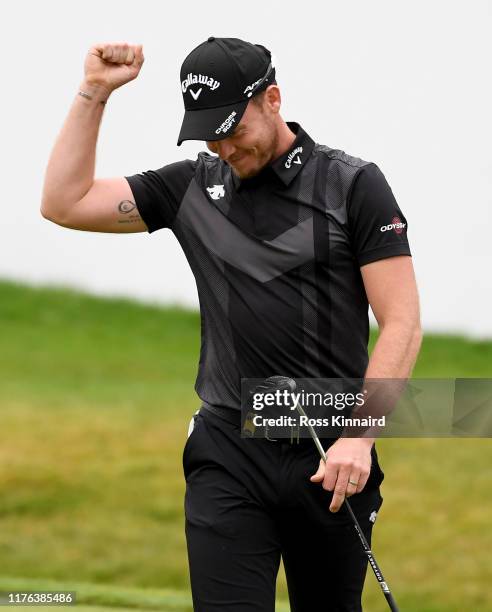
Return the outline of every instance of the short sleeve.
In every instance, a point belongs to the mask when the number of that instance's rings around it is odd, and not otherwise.
[[[361,168],[355,177],[349,193],[348,202],[348,223],[352,244],[359,266],[367,264],[380,259],[400,255],[406,255],[411,256],[407,235],[407,221],[400,208],[384,175],[376,164],[371,163]]]
[[[182,200],[191,181],[194,176],[197,162],[190,160],[185,160],[166,165],[156,170],[151,170],[125,177],[129,184],[133,194],[137,208],[150,233],[163,228],[168,228],[172,226]]]

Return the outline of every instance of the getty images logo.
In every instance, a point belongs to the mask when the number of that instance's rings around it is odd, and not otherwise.
[[[285,163],[285,168],[288,169],[291,167],[292,163],[297,164],[302,164],[299,154],[303,152],[303,148],[301,147],[297,147],[292,151],[290,152]]]
[[[392,222],[390,224],[381,226],[380,231],[383,232],[394,230],[396,234],[401,234],[406,226],[406,224],[402,222],[398,216],[396,216],[392,218]]]

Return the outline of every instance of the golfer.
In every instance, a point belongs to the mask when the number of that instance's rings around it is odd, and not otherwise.
[[[281,115],[281,94],[271,53],[266,47],[238,39],[210,37],[191,51],[182,64],[179,84],[186,109],[177,141],[202,140],[210,152],[200,152],[195,160],[184,160],[130,176],[103,179],[94,177],[97,136],[103,112],[109,112],[111,92],[137,77],[144,62],[142,46],[123,43],[94,44],[85,58],[85,75],[48,161],[41,208],[42,216],[63,227],[88,231],[118,233],[171,230],[183,249],[196,280],[200,300],[202,344],[195,388],[202,404],[193,418],[183,453],[187,545],[194,607],[197,612],[274,612],[276,577],[282,557],[286,573],[291,609],[296,612],[361,610],[361,596],[368,563],[343,501],[348,498],[368,541],[382,501],[380,486],[384,476],[379,466],[373,438],[341,437],[321,440],[328,455],[324,465],[311,439],[272,438],[248,439],[240,436],[241,378],[405,378],[410,375],[421,343],[418,297],[407,236],[407,222],[379,166],[317,142],[298,123],[285,121]],[[379,338],[368,359],[369,303],[379,325]],[[152,261],[160,283],[172,261]],[[309,118],[314,126],[326,119],[320,115]],[[316,96],[315,82],[303,96]]]

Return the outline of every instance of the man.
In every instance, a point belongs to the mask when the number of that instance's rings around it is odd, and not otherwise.
[[[281,556],[286,570],[291,608],[298,612],[360,610],[362,590],[367,567],[366,559],[343,502],[348,496],[368,540],[382,500],[379,489],[384,476],[379,466],[373,438],[343,438],[322,440],[329,460],[323,465],[311,440],[247,439],[240,436],[241,378],[265,378],[275,375],[306,378],[406,378],[412,370],[421,340],[417,291],[406,234],[407,222],[378,166],[316,142],[296,123],[285,123],[280,114],[281,97],[270,52],[264,47],[237,39],[211,37],[188,54],[181,68],[181,88],[186,109],[178,143],[190,139],[204,140],[212,153],[127,177],[94,180],[95,148],[102,114],[112,90],[137,77],[144,60],[141,45],[103,44],[92,47],[85,61],[85,76],[52,152],[46,172],[41,214],[61,226],[90,231],[126,233],[170,228],[180,242],[196,278],[202,318],[202,344],[196,390],[203,403],[182,453],[187,487],[185,505],[187,540],[194,610],[206,612],[274,611],[276,577]],[[368,302],[381,328],[376,346],[368,360]]]

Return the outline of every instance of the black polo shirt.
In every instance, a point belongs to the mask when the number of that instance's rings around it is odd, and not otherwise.
[[[186,160],[127,177],[138,209],[150,233],[163,228],[170,228],[181,245],[195,276],[200,303],[202,344],[195,388],[200,398],[210,403],[240,409],[241,378],[262,378],[278,375],[300,378],[363,378],[368,362],[368,302],[360,271],[361,266],[386,257],[411,254],[407,239],[407,223],[382,172],[377,165],[324,145],[316,144],[297,123],[287,123],[297,137],[289,150],[251,179],[239,180],[228,165],[217,157],[203,152],[194,161]],[[164,275],[170,262],[162,260],[158,273]]]

